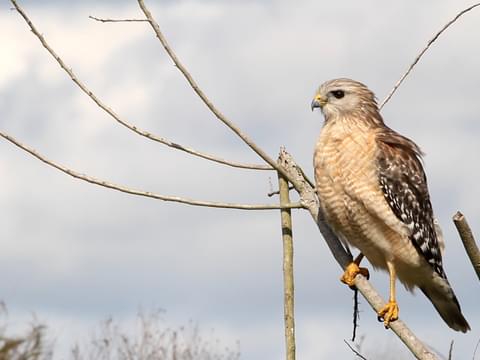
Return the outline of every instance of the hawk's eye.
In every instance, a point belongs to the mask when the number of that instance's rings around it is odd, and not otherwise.
[[[335,90],[331,92],[335,98],[339,99],[343,98],[345,94],[343,90]]]

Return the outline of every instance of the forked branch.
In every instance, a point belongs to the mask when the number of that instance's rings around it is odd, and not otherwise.
[[[212,113],[223,123],[229,128],[244,142],[267,163],[285,177],[296,187],[295,179],[290,179],[288,174],[262,149],[255,143],[236,125],[225,116],[210,100],[198,85],[189,72],[179,59],[168,43],[168,42],[161,31],[159,25],[153,17],[151,13],[142,0],[138,0],[138,4],[148,20],[156,35],[168,55],[183,75],[194,91],[200,98]]]

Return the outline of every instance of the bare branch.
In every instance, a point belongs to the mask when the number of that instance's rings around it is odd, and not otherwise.
[[[89,16],[90,19],[104,23],[111,22],[117,23],[120,22],[148,22],[148,20],[146,19],[112,19],[98,18],[93,16]]]
[[[358,327],[359,311],[358,293],[358,289],[354,287],[353,291],[354,291],[353,301],[354,299],[353,314],[353,325],[352,336],[351,341],[354,342],[356,338],[356,331]]]
[[[424,54],[429,48],[438,38],[442,33],[454,23],[463,15],[476,7],[480,6],[480,3],[477,3],[461,11],[438,31],[428,42],[427,44],[417,56],[404,74],[402,75],[393,88],[380,105],[379,108],[382,109],[384,105],[388,102],[393,95],[421,58]]]
[[[480,344],[480,337],[476,344],[472,358],[472,360],[475,360],[476,354]]]
[[[69,76],[74,83],[86,94],[103,110],[117,122],[135,133],[148,139],[185,152],[198,157],[229,166],[238,168],[260,170],[273,170],[271,166],[261,164],[261,165],[236,162],[226,160],[213,155],[197,151],[191,148],[181,145],[143,130],[131,124],[124,120],[109,107],[105,104],[82,82],[79,79],[73,71],[54,50],[50,47],[45,38],[36,28],[22,8],[17,4],[16,0],[11,0],[11,2],[20,15],[21,15],[28,25],[33,33],[39,40],[44,48],[51,54],[60,66]],[[148,20],[143,21],[148,22]]]
[[[452,340],[450,344],[448,356],[448,360],[452,360],[453,358],[452,359],[453,354],[453,350],[454,340]]]
[[[279,195],[280,194],[280,190],[275,190],[277,191],[272,191],[268,193],[267,194],[268,197],[271,197],[275,195]],[[292,186],[288,186],[289,191],[290,190],[294,190],[295,188]]]
[[[289,177],[289,175],[266,153],[258,146],[237,126],[232,122],[218,109],[214,105],[200,88],[191,75],[181,62],[169,45],[166,39],[162,33],[158,24],[142,0],[138,0],[139,6],[144,13],[155,33],[168,55],[186,79],[194,91],[201,99],[212,113],[238,136],[256,153],[272,167],[282,174],[285,177],[297,188],[295,181]]]
[[[394,322],[390,323],[390,327],[393,331],[417,358],[423,360],[435,360],[437,358],[407,326],[404,322],[399,319]],[[377,312],[385,305],[385,301],[382,298],[365,277],[358,275],[355,280],[355,285],[375,311]]]
[[[320,209],[318,199],[315,194],[314,190],[304,178],[298,166],[290,155],[283,148],[280,153],[280,162],[292,179],[293,177],[299,185],[298,189],[302,203],[311,214],[331,251],[336,260],[343,269],[352,261],[352,257],[348,254],[336,235],[333,232],[326,222]],[[404,322],[399,319],[389,325],[391,329],[418,359],[427,360],[432,360],[436,359],[435,355],[426,347],[406,325]],[[386,303],[363,275],[357,275],[355,279],[355,285],[357,288],[374,310],[378,312]]]
[[[472,232],[465,217],[461,212],[457,211],[457,213],[453,216],[453,220],[461,239],[468,256],[477,275],[480,280],[480,251],[476,243]]]
[[[295,353],[296,349],[295,340],[294,302],[294,284],[293,261],[293,233],[291,213],[291,209],[281,209],[281,219],[283,246],[283,265],[284,287],[284,319],[285,329],[286,359],[289,360],[295,360]],[[280,201],[280,205],[290,203],[289,190],[288,182],[279,172],[278,176]]]
[[[174,202],[195,206],[249,210],[271,210],[289,208],[302,208],[303,206],[299,203],[291,203],[282,205],[268,204],[248,204],[226,203],[196,200],[174,196],[167,196],[139,190],[132,189],[103,180],[92,177],[78,172],[56,163],[39,153],[35,150],[23,144],[10,135],[0,131],[0,136],[2,137],[46,164],[70,176],[96,185],[126,193],[165,201]]]

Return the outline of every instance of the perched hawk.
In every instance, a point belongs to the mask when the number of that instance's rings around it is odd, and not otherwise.
[[[397,276],[409,291],[418,286],[430,300],[444,321],[454,330],[465,332],[470,329],[442,266],[443,245],[440,234],[436,228],[425,175],[420,159],[422,152],[415,143],[386,126],[380,114],[374,95],[364,84],[348,79],[334,79],[320,86],[311,104],[312,108],[321,108],[325,121],[316,145],[314,157],[316,188],[325,217],[328,223],[341,240],[359,249],[361,253],[347,268],[341,280],[352,287],[357,273],[368,275],[368,270],[358,266],[364,255],[374,267],[389,271],[390,278],[390,300],[378,314],[386,327],[398,317],[398,307],[395,297],[395,284]]]

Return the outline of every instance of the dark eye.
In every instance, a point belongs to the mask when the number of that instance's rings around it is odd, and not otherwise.
[[[343,90],[333,90],[335,91],[331,91],[332,95],[336,98],[339,99],[343,98],[345,94]]]

